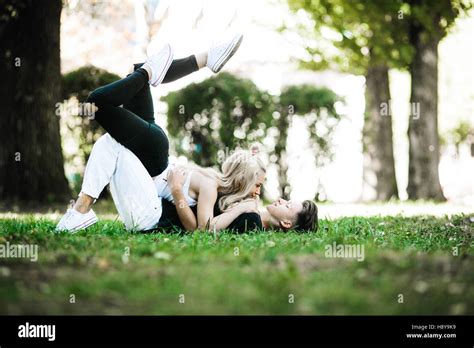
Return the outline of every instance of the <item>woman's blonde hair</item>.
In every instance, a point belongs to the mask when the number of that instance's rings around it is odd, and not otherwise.
[[[222,174],[218,175],[219,193],[223,194],[218,203],[221,211],[227,210],[231,205],[249,197],[257,182],[259,175],[266,172],[266,170],[263,162],[253,150],[241,150],[237,151],[226,159],[222,166]]]

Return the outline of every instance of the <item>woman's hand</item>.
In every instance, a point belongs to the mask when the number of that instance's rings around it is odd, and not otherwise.
[[[249,213],[253,212],[258,213],[258,201],[257,199],[249,198],[251,199],[246,199],[239,202],[234,206],[229,210],[231,210],[235,209],[241,213],[239,214],[245,213]]]
[[[233,205],[229,208],[223,213],[213,218],[210,223],[210,230],[219,230],[227,228],[238,216],[244,213],[258,213],[258,200],[251,198],[244,200],[239,202]]]
[[[168,185],[171,191],[173,198],[174,203],[180,220],[184,228],[189,231],[197,229],[197,220],[191,208],[190,208],[183,191],[183,186],[185,181],[186,173],[184,169],[177,167],[173,167],[168,173],[167,177]]]
[[[167,176],[168,185],[169,185],[171,191],[182,190],[185,180],[186,174],[183,168],[177,167],[171,168]]]

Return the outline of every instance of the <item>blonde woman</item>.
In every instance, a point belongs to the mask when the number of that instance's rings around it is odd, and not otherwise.
[[[225,161],[222,166],[222,174],[209,168],[191,167],[193,166],[171,168],[155,179],[158,195],[174,203],[180,220],[186,230],[209,228],[219,230],[225,228],[242,213],[249,212],[257,212],[256,199],[259,195],[266,176],[265,166],[259,157],[248,151],[241,150],[236,152]],[[214,205],[217,199],[219,211],[224,213],[218,216],[214,216]],[[239,205],[238,209],[231,209],[240,202],[249,199],[249,203]],[[197,204],[197,218],[190,208]]]
[[[87,227],[98,221],[91,207],[106,185],[110,184],[111,192],[118,211],[127,229],[142,230],[153,229],[160,220],[162,211],[161,199],[165,198],[178,203],[176,207],[186,229],[210,227],[215,228],[225,228],[226,219],[215,219],[213,215],[213,207],[219,191],[225,196],[218,201],[224,211],[233,204],[244,198],[258,195],[265,176],[264,167],[256,157],[245,158],[237,154],[224,163],[222,175],[205,169],[174,168],[168,164],[169,142],[162,128],[155,124],[153,106],[149,85],[156,86],[163,82],[170,82],[207,66],[215,73],[219,71],[238,48],[242,40],[240,33],[228,41],[213,47],[207,52],[174,61],[172,51],[169,45],[140,65],[135,65],[135,71],[123,79],[97,89],[88,97],[87,101],[95,120],[108,132],[95,143],[86,168],[82,190],[73,208],[69,209],[58,224],[57,229],[73,232]],[[244,209],[255,210],[254,203],[250,202],[247,206],[243,204],[239,211]],[[197,219],[189,207],[197,204]],[[230,219],[238,209],[233,209],[226,217]]]

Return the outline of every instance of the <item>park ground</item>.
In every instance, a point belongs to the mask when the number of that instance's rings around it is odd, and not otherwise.
[[[317,233],[277,232],[257,232],[239,235],[223,232],[216,235],[206,232],[134,234],[125,231],[108,207],[97,207],[102,221],[88,229],[75,234],[53,234],[59,212],[44,212],[40,214],[0,213],[0,245],[26,244],[38,246],[38,259],[35,263],[26,258],[0,258],[0,314],[149,314],[153,315],[184,314],[284,314],[321,315],[346,314],[474,314],[474,268],[473,255],[474,213],[446,205],[428,204],[380,204],[352,206],[355,217],[345,216],[340,212],[348,207],[322,205],[320,227]],[[329,257],[328,246],[343,245],[363,246],[363,257]],[[379,214],[396,214],[387,217]]]

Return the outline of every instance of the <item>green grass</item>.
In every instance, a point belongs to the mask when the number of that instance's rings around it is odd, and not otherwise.
[[[473,224],[467,215],[458,215],[450,218],[414,217],[341,218],[333,221],[323,220],[317,233],[308,234],[273,232],[264,232],[239,235],[224,232],[216,236],[204,232],[176,234],[132,234],[125,231],[118,222],[105,221],[77,234],[53,234],[54,221],[26,216],[20,219],[0,219],[0,244],[38,244],[38,262],[32,262],[28,259],[0,258],[0,314],[317,314],[474,314]],[[364,245],[364,260],[325,257],[325,246],[331,243]],[[127,247],[131,251],[128,261],[123,257]],[[70,303],[71,294],[75,296],[75,303]],[[453,248],[457,248],[458,256],[453,255]]]

